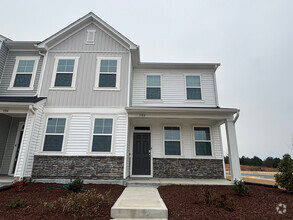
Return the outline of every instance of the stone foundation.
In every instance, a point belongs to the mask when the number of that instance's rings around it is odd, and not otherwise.
[[[123,179],[123,175],[124,157],[94,156],[55,156],[35,155],[32,173],[32,177],[36,179],[70,179],[79,178],[83,179],[106,180],[119,180]]]
[[[153,178],[178,178],[211,179],[223,179],[224,177],[223,164],[223,160],[219,159],[184,159],[162,158],[153,158]]]

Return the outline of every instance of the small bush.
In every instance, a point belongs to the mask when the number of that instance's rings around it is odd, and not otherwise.
[[[25,200],[21,198],[15,197],[17,198],[12,198],[6,205],[10,208],[15,208],[24,206],[25,202]]]
[[[278,167],[279,173],[275,175],[275,179],[277,184],[278,185],[282,188],[289,192],[293,192],[293,160],[292,160],[290,155],[289,154],[285,154],[280,162]]]
[[[68,190],[72,192],[78,193],[79,192],[83,189],[84,185],[83,187],[83,180],[82,180],[78,178],[79,179],[76,179],[69,184],[68,186]]]
[[[249,187],[245,185],[244,181],[240,180],[235,180],[234,183],[233,189],[238,195],[243,197],[245,196],[249,196],[250,194],[250,189]]]

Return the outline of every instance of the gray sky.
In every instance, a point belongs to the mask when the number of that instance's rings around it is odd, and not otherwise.
[[[292,72],[293,56],[293,16],[292,12],[293,0],[257,0],[253,1],[241,0],[181,0],[175,1],[147,0],[125,1],[73,0],[68,1],[54,0],[47,1],[33,0],[10,0],[1,2],[0,25],[0,34],[15,40],[43,40],[91,11],[141,47],[141,61],[190,62],[218,62],[222,64],[217,72],[217,78],[219,97],[221,107],[238,107],[241,111],[236,127],[240,155],[251,156],[257,155],[263,159],[269,156],[276,156],[280,157],[285,153],[293,154],[289,147],[293,145],[293,76]]]

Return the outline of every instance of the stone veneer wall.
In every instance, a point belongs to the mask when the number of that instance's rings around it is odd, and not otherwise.
[[[78,177],[82,179],[112,180],[119,180],[123,179],[123,175],[124,157],[108,156],[56,156],[34,155],[34,162],[33,166],[32,177],[36,179],[65,179],[76,178]]]
[[[223,160],[219,159],[184,159],[162,158],[153,158],[153,177],[156,178],[199,178],[204,179],[204,178],[208,179],[212,178],[213,179],[217,179],[224,178],[223,164]]]

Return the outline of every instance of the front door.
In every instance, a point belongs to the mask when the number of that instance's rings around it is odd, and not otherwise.
[[[151,155],[150,148],[151,150],[150,143],[150,133],[134,133],[133,136],[133,153],[132,170],[132,174],[135,175],[148,175],[152,174],[150,173],[151,169],[150,170],[151,164]]]

